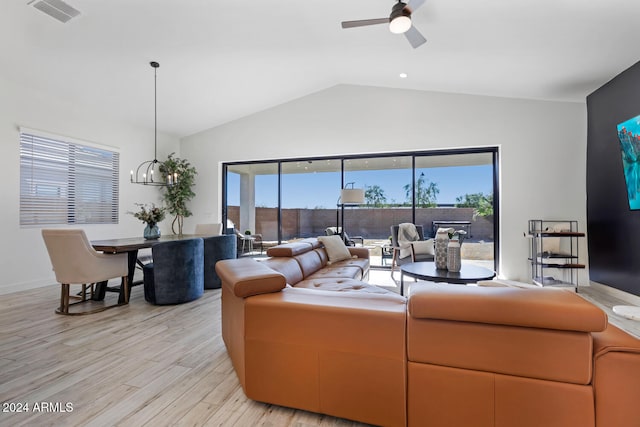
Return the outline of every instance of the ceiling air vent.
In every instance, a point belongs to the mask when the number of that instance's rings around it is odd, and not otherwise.
[[[68,4],[61,0],[32,0],[27,3],[29,5],[33,4],[34,7],[61,22],[66,23],[71,19],[79,15],[81,11],[79,11]]]

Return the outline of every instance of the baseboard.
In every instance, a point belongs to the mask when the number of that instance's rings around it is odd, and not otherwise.
[[[3,295],[17,292],[39,288],[55,284],[51,279],[44,279],[36,281],[17,283],[8,284],[0,286],[0,295]]]
[[[613,297],[627,301],[632,305],[640,306],[640,296],[635,295],[621,290],[607,285],[592,281],[591,280],[590,284],[600,291]]]

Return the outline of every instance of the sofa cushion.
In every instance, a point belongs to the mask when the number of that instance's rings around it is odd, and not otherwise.
[[[408,316],[407,329],[407,349],[409,361],[477,371],[492,372],[523,377],[588,385],[592,377],[592,336],[586,332],[568,331],[449,320],[419,319]]]
[[[361,268],[357,266],[345,266],[343,267],[323,268],[309,276],[306,278],[315,278],[313,279],[322,278],[350,279],[361,280],[363,275]]]
[[[301,281],[294,287],[299,288],[315,289],[319,290],[344,292],[349,291],[356,291],[368,293],[382,294],[395,293],[393,292],[358,280],[350,279],[320,278],[313,278]]]
[[[322,261],[321,259],[315,250],[313,250],[293,257],[298,263],[303,273],[303,277],[307,277],[314,273],[322,268]]]
[[[319,248],[314,250],[320,258],[322,267],[325,267],[327,264],[329,260],[326,250],[324,247]]]
[[[356,267],[360,268],[361,272],[361,277],[367,277],[369,269],[369,260],[360,258],[352,258],[329,264],[324,268],[331,269],[347,267]]]
[[[297,243],[305,243],[311,245],[312,248],[314,249],[322,247],[322,245],[319,240],[315,237],[311,237],[313,238],[307,238],[297,241]]]
[[[304,276],[300,265],[295,258],[289,257],[271,257],[260,262],[260,263],[282,274],[286,279],[286,284],[293,285],[304,279]]]
[[[317,238],[324,246],[328,255],[329,261],[331,263],[339,261],[346,259],[353,257],[352,256],[341,237],[337,235],[330,236],[321,236]]]

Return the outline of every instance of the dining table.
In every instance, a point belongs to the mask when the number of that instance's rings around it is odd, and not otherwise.
[[[207,235],[185,234],[180,235],[164,235],[154,239],[146,239],[142,236],[138,237],[134,237],[118,238],[102,240],[94,240],[90,242],[93,248],[97,251],[114,254],[119,253],[127,253],[128,257],[128,283],[130,288],[136,284],[133,280],[137,263],[139,250],[150,248],[154,245],[159,243],[171,241],[191,239],[201,237],[208,237]],[[99,301],[103,300],[108,289],[106,281],[97,283],[93,299]],[[120,286],[118,290],[119,294],[119,303],[123,303],[126,299],[123,290],[123,286]]]

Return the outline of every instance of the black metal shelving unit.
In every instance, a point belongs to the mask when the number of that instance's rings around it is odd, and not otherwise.
[[[542,286],[572,286],[578,293],[578,270],[586,268],[579,260],[578,239],[586,235],[578,230],[578,222],[574,220],[529,220],[528,235],[530,239],[529,259],[531,266],[531,276],[533,283]]]

